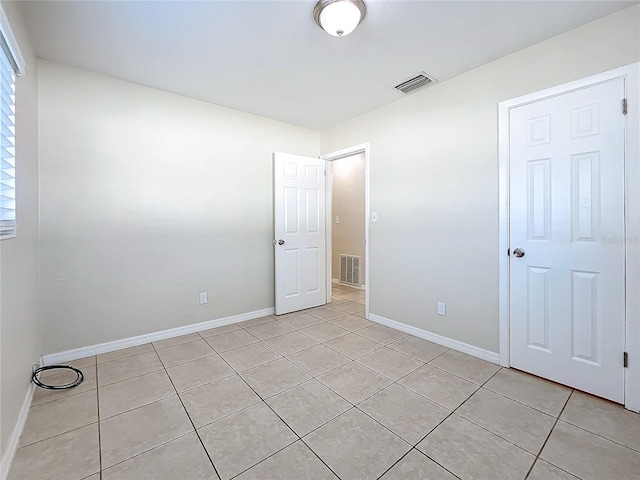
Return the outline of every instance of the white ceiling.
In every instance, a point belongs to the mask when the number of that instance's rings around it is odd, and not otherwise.
[[[237,1],[71,1],[19,2],[38,57],[85,69],[313,129],[321,130],[404,97],[393,86],[421,71],[443,81],[503,56],[637,3],[633,1],[411,1],[365,0],[368,11],[363,22],[353,34],[343,38],[330,37],[312,21],[313,0],[283,0]]]

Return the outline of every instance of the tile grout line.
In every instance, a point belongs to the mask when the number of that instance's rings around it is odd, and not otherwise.
[[[281,394],[311,380],[315,380],[319,382],[319,383],[327,388],[341,398],[347,402],[351,407],[344,412],[328,420],[321,425],[317,427],[311,431],[306,433],[303,437],[306,437],[315,431],[316,431],[325,425],[336,419],[355,408],[356,409],[358,408],[354,404],[332,389],[316,378],[340,367],[339,366],[322,373],[316,376],[313,375],[297,365],[294,362],[283,355],[282,357],[291,363],[295,366],[311,376],[309,380],[293,386],[275,394],[267,398],[271,398]],[[339,480],[340,478],[334,470],[329,467],[326,463],[307,443],[304,438],[299,435],[289,425],[271,406],[251,385],[249,385],[247,381],[241,376],[241,372],[236,371],[230,364],[228,364],[245,383],[261,400],[294,434],[298,439],[300,441],[326,466]],[[283,450],[294,443],[293,441],[292,443],[284,447],[277,452],[275,452],[271,455],[262,460],[256,464],[239,473],[238,475],[252,468],[261,463],[267,459]],[[321,345],[333,350],[323,342],[319,342],[319,344],[314,346],[315,347]],[[353,361],[355,364],[355,360],[349,359],[351,358],[344,356],[350,360],[350,361],[342,365],[341,366],[347,365]],[[321,318],[322,322],[320,323],[326,323],[330,321],[326,320],[322,320]],[[270,348],[263,340],[259,340],[265,345]],[[265,365],[265,364],[271,362],[267,362],[260,365]],[[339,336],[335,338],[340,338]],[[313,348],[312,346],[308,348]],[[244,372],[248,370],[243,370]],[[313,339],[317,341],[319,340]],[[252,368],[260,366],[259,364],[258,366]],[[305,332],[299,332],[304,333]],[[314,317],[317,318],[319,317]],[[309,327],[304,327],[307,328]],[[309,337],[312,338],[314,337]]]
[[[105,471],[112,468],[122,464],[135,458],[139,457],[156,449],[164,446],[174,441],[184,437],[188,435],[193,432],[188,432],[178,436],[174,438],[160,443],[148,449],[138,453],[107,467]]]
[[[395,384],[398,384],[400,387],[405,388],[411,392],[416,394],[430,402],[431,402],[440,407],[449,410],[449,409],[426,397],[418,392],[416,392],[409,388],[399,383],[399,381],[403,379],[420,368],[421,368],[428,364],[419,359],[415,359],[423,363],[424,364],[420,366],[396,380],[395,381],[370,368],[365,365],[363,365],[356,361],[356,359],[352,359],[346,356],[344,356],[350,360],[349,361],[339,366],[335,367],[320,374],[311,377],[314,379],[337,395],[342,398],[350,404],[355,408],[369,416],[367,413],[358,408],[358,405],[366,401],[379,393],[384,390],[385,390]],[[320,380],[318,378],[339,368],[347,365],[350,363],[355,363],[375,373],[384,377],[392,382],[377,392],[370,395],[365,398],[356,404],[353,403],[347,399],[342,395],[326,384]],[[371,418],[375,421],[395,435],[399,436],[393,432],[385,426],[372,417]],[[374,350],[374,352],[386,347],[386,345],[382,345],[379,349]],[[324,344],[320,344],[326,347],[331,349],[332,348]],[[434,359],[441,355],[446,352],[444,352],[439,355],[433,358]],[[336,351],[338,354],[344,355]],[[410,358],[414,358],[416,357],[411,357],[407,355]],[[368,353],[373,353],[372,351]],[[401,351],[397,353],[402,353]],[[398,341],[402,339],[396,340]],[[363,358],[362,357],[357,358]]]
[[[190,333],[173,337],[166,338],[166,339],[149,342],[153,347],[156,353],[161,350],[165,350],[171,348],[183,345],[190,343],[196,342],[202,339],[202,337],[198,331]],[[154,344],[163,342],[169,343],[167,344],[169,345],[160,347]],[[185,337],[191,337],[196,334],[198,338],[185,340]],[[175,341],[178,340],[178,343],[171,343],[168,341]]]
[[[59,400],[63,400],[80,394],[87,393],[94,390],[97,390],[97,378],[96,381],[96,388],[89,388],[88,390],[76,392],[75,390],[70,390],[71,393],[59,398],[54,398],[44,401],[38,403],[34,403],[35,400],[32,400],[29,408],[40,407]],[[51,375],[51,377],[60,376],[64,375],[64,373],[57,374]],[[97,364],[93,363],[95,364],[90,366],[96,367],[96,377],[97,375]],[[86,369],[88,367],[76,367],[82,370]],[[72,362],[68,362],[71,367]],[[47,376],[47,380],[50,380]],[[35,392],[34,397],[35,399]]]
[[[366,412],[359,408],[359,404],[360,405],[369,399],[383,391],[391,387],[392,385],[397,384],[403,388],[407,388],[397,382],[402,379],[414,372],[418,369],[423,367],[426,363],[424,361],[397,351],[391,349],[391,350],[400,354],[416,360],[420,361],[422,364],[406,374],[401,377],[395,381],[376,371],[368,367],[357,362],[357,359],[352,359],[346,355],[344,356],[350,360],[350,361],[344,364],[329,370],[320,374],[316,376],[312,376],[312,378],[341,398],[347,402],[352,407],[338,415],[328,420],[321,425],[312,430],[304,435],[305,438],[312,433],[318,430],[329,423],[344,415],[350,411],[354,409],[358,410],[359,412],[363,414],[388,431],[393,435],[410,446],[409,450],[399,459],[391,465],[388,469],[384,471],[382,475],[383,475],[403,458],[411,452],[415,447],[415,446],[383,424],[376,419],[372,417]],[[391,381],[391,383],[380,390],[368,396],[356,404],[355,404],[347,399],[338,392],[333,389],[328,385],[327,385],[317,378],[339,368],[349,364],[350,363],[355,363],[361,366],[374,373],[382,376]],[[389,343],[385,345],[381,345],[374,341],[365,337],[361,337],[373,342],[379,345],[379,348],[358,357],[359,358],[370,354],[380,350],[398,341],[402,340],[402,338],[406,338],[406,336]],[[300,437],[300,440],[304,442],[311,451],[322,461],[326,464],[308,444],[304,440],[304,438]],[[433,403],[436,405],[440,406],[440,405],[410,389],[408,390]],[[332,348],[324,342],[320,343],[320,344],[342,355],[344,355],[340,352]],[[276,396],[297,386],[301,384],[299,384],[272,396]],[[448,349],[444,352],[443,352],[432,359],[430,361],[436,358],[445,353],[450,349]],[[440,466],[447,471],[450,471],[432,459],[431,459]],[[274,412],[284,423],[284,420],[274,411]],[[431,433],[437,426],[431,429],[429,433]],[[424,453],[416,449],[420,454],[424,454]],[[454,477],[459,478],[455,474]],[[326,340],[331,341],[336,339]],[[449,414],[445,419],[451,415]]]
[[[376,325],[371,325],[362,328],[355,331],[350,330],[340,326],[333,323],[334,320],[338,320],[347,316],[356,316],[347,312],[341,311],[346,314],[332,319],[325,319],[309,314],[320,321],[316,324],[301,328],[296,328],[271,316],[272,320],[268,320],[259,324],[255,325],[244,326],[241,324],[245,322],[237,322],[238,329],[227,332],[221,333],[220,335],[223,335],[227,333],[231,333],[238,330],[242,329],[243,330],[254,337],[258,341],[265,343],[264,341],[270,339],[279,337],[296,332],[303,334],[312,339],[320,343],[324,343],[302,331],[302,330],[316,326],[325,323],[330,323],[336,327],[341,328],[347,332],[346,334],[340,336],[345,336],[350,333],[354,333],[357,331],[365,329]],[[261,339],[252,333],[249,329],[255,327],[267,324],[272,321],[277,321],[288,327],[292,329],[292,331],[272,336],[267,338]],[[197,332],[193,332],[198,334],[202,340],[208,341],[207,339],[218,335],[212,335],[207,337],[203,337],[200,330]],[[163,348],[169,348],[175,346],[193,342],[198,340],[193,340],[189,342],[185,342],[167,347]],[[234,349],[241,348],[252,344],[246,344],[248,345],[243,345],[227,351],[236,350]],[[217,354],[226,353],[224,352],[219,352],[212,347]],[[157,348],[154,344],[154,348],[157,354]],[[292,318],[296,316],[295,314]],[[360,316],[356,318],[361,318]],[[311,346],[307,348],[312,348]],[[127,358],[126,356],[122,358]],[[113,360],[118,360],[117,358]],[[188,361],[184,363],[189,363]],[[250,322],[251,320],[247,320]]]
[[[409,451],[405,453],[402,457],[395,462],[376,479],[381,480],[390,470],[398,464],[408,455],[415,450],[418,455],[422,455],[437,465],[457,479],[462,480],[459,476],[455,474],[445,467],[415,447],[412,447]]]
[[[57,401],[62,400],[76,396],[84,393],[88,393],[94,390],[97,390],[97,388],[93,388],[75,393],[69,394],[63,397],[57,398],[52,399],[47,401],[36,404],[31,403],[30,408],[31,408],[44,406]],[[85,368],[87,367],[82,367]]]
[[[300,441],[327,467],[339,480],[340,478],[325,462],[303,439],[271,406],[252,386],[248,384],[244,378],[240,374],[240,372],[235,372],[261,400],[261,402],[265,404],[293,433],[298,439],[287,445],[281,449],[266,457],[259,462],[249,467],[237,475],[232,478],[234,478],[251,469],[285,449],[297,442]],[[346,411],[324,423],[320,426],[304,435],[306,436],[342,415],[355,407],[349,402],[352,406]],[[293,386],[268,398],[272,398],[296,387],[302,384],[300,384]],[[311,377],[308,381],[315,379],[315,377]]]
[[[476,385],[480,385],[481,388],[486,383],[486,381],[481,384],[479,384],[470,380],[453,373],[450,372],[436,365],[433,365],[429,362],[431,362],[437,358],[447,352],[444,352],[444,353],[433,359],[426,364],[432,368],[436,369],[449,375],[451,375],[466,382]],[[500,371],[503,367],[500,366],[499,370],[493,374],[492,374],[490,378],[492,378],[495,374],[496,373]]]
[[[336,394],[355,407],[355,405],[349,401],[337,392],[336,392],[316,378],[331,372],[336,369],[349,364],[350,363],[356,363],[361,366],[367,369],[392,381],[392,383],[398,383],[393,381],[393,380],[366,366],[357,362],[357,359],[362,358],[362,357],[386,347],[401,340],[407,336],[403,337],[387,344],[386,345],[380,344],[365,337],[359,335],[360,337],[373,342],[379,347],[373,351],[366,354],[360,356],[355,359],[351,359],[351,358],[341,353],[329,346],[324,342],[319,342],[318,345],[315,345],[306,349],[300,350],[302,351],[310,349],[321,345],[332,350],[345,357],[348,361],[344,364],[333,368],[315,376],[309,372],[307,372],[302,368],[297,365],[285,355],[281,354],[282,353],[275,351],[283,358],[284,358],[294,365],[295,367],[300,369],[312,377],[310,379],[302,382],[301,383],[288,388],[275,395],[277,395],[293,388],[312,379],[319,381],[323,385],[328,388]],[[142,352],[130,355],[120,358],[116,358],[107,362],[103,362],[102,364],[107,364],[116,361],[124,359],[129,359],[136,356],[142,355],[153,352],[156,354],[162,365],[162,368],[157,369],[150,372],[146,372],[136,376],[123,379],[106,385],[102,385],[103,387],[112,385],[144,376],[159,372],[160,371],[165,371],[171,382],[171,379],[167,372],[167,368],[164,364],[164,362],[161,358],[158,353],[158,348],[151,341],[149,344],[153,350],[148,351],[146,352]],[[236,371],[224,358],[222,358],[221,354],[216,351],[211,347],[214,352],[212,356],[216,355],[223,359],[235,373],[239,376],[243,373],[252,369],[271,363],[280,359],[271,360],[260,364],[245,370],[240,371]],[[131,409],[112,416],[107,418],[114,417],[122,413],[126,413],[143,407],[163,400],[170,397],[163,397],[165,398],[158,399],[154,401]],[[255,344],[256,343],[263,343],[267,347],[274,351],[273,347],[270,347],[265,341],[258,338],[254,336],[251,332],[247,331],[247,333],[251,334],[256,340]],[[173,347],[183,345],[197,341],[198,340],[193,340],[169,346],[164,348],[164,349]],[[203,359],[201,358],[171,366],[173,367],[183,365],[197,361]],[[96,391],[98,387],[97,372],[98,364],[97,359],[97,355],[95,364],[96,370]],[[330,323],[330,320],[325,320],[315,317],[319,319],[320,321],[318,325],[324,323]],[[223,379],[230,377],[229,376],[218,379],[211,382],[206,382],[208,383],[204,385],[210,384]],[[361,403],[365,401],[380,392],[377,392],[365,398]],[[230,351],[249,346],[254,344],[250,344],[248,345],[241,346],[234,349],[228,351]],[[395,352],[409,357],[410,358],[415,358],[398,351]],[[417,368],[405,375],[406,376],[421,367],[417,367]],[[337,338],[327,340],[327,342],[334,340],[342,337],[335,337]],[[269,321],[267,321],[257,326],[264,324],[269,323]],[[245,327],[239,326],[239,329],[245,329]],[[422,362],[424,367],[424,361],[417,359]],[[370,327],[363,327],[361,330]],[[199,332],[194,332],[197,333],[202,338]],[[175,386],[172,381],[173,386],[176,391]],[[389,387],[387,385],[383,390]],[[355,332],[349,332],[351,333],[358,334]],[[201,386],[197,387],[194,387],[192,390]],[[319,340],[313,339],[317,342]],[[274,336],[269,338],[275,338]],[[447,352],[443,352],[441,355]],[[343,318],[342,316],[338,318]],[[226,353],[226,351],[221,353]],[[433,401],[428,399],[426,400]],[[294,352],[299,353],[300,352]],[[413,392],[418,393],[419,392]],[[307,328],[309,327],[304,327]],[[342,335],[345,336],[347,335]],[[312,338],[314,337],[309,337]],[[264,339],[267,340],[269,339]],[[85,392],[80,392],[83,393]],[[425,398],[427,397],[422,397]],[[245,409],[240,409],[243,410]]]
[[[392,348],[392,350],[396,351],[403,354],[420,361],[424,363],[424,365],[430,365],[431,361],[435,360],[449,351],[450,349],[446,347],[442,347],[447,349],[446,350],[436,355],[436,356],[425,362],[425,361],[419,358],[410,355]],[[391,345],[398,342],[403,339],[401,339],[393,343],[389,345]],[[459,377],[457,378],[461,378],[463,377]],[[436,368],[438,367],[433,367]],[[445,372],[448,373],[450,372]]]
[[[298,441],[302,441],[317,458],[339,479],[341,478],[325,463],[323,459],[318,456],[314,450],[309,447],[295,431],[288,423],[283,420],[280,416],[253,387],[240,375],[240,372],[236,371],[223,357],[223,360],[247,386],[249,388],[260,398],[261,402],[266,405],[269,410],[273,412],[273,414],[277,416],[286,426],[298,439],[287,445],[281,449],[274,453],[263,459],[259,462],[251,466],[245,470],[241,472],[236,475],[237,476],[254,467],[269,458],[292,445]],[[286,358],[283,355],[282,358]],[[253,404],[258,405],[259,403]],[[237,411],[233,414],[238,413]],[[263,343],[265,342],[259,341]],[[297,386],[301,384],[295,385]],[[228,415],[230,416],[234,414]],[[295,387],[290,388],[296,388]],[[304,372],[307,373],[309,372]],[[280,393],[276,394],[277,395]]]
[[[360,358],[364,356],[377,351],[385,347],[384,346],[376,343],[378,342],[372,342],[376,344],[377,348],[355,358],[352,358],[344,353],[338,350],[334,347],[325,343],[320,343],[325,347],[347,358],[352,361],[355,361]],[[344,337],[348,335],[343,336],[335,338],[327,341],[333,341]],[[359,337],[370,341],[372,341],[361,336]],[[355,332],[351,332],[356,336]]]
[[[186,415],[193,428],[193,430],[197,437],[208,458],[215,473],[219,479],[221,478],[213,461],[208,451],[205,446],[203,441],[185,405],[172,379],[167,370],[167,368],[164,364],[163,360],[158,356],[164,368],[165,373],[169,379],[178,399],[179,400]],[[157,350],[153,342],[152,345],[157,355]],[[177,437],[169,441],[173,441],[182,437]],[[199,337],[201,335],[198,333]]]
[[[125,354],[125,356],[110,359],[106,361],[100,362],[98,361],[98,357],[105,355],[112,355],[116,353],[120,352],[124,350],[133,349],[142,347],[146,345],[151,345],[153,348],[152,341],[144,344],[138,345],[131,347],[127,347],[117,350],[100,354],[95,355],[96,359],[96,366],[105,365],[113,362],[122,360],[147,353],[155,352],[155,347],[154,350],[149,350],[136,353],[129,354]]]
[[[412,447],[403,455],[396,461],[390,466],[385,470],[382,473],[382,474],[377,477],[377,480],[379,480],[394,467],[399,463],[415,449]]]
[[[417,448],[417,445],[423,441],[441,425],[449,418],[454,414],[457,409],[458,409],[489,381],[503,369],[501,368],[493,374],[476,390],[459,405],[454,409],[447,415],[423,437],[412,447],[447,471],[449,472],[457,478],[460,478],[436,460]],[[421,395],[424,398],[447,410],[450,410],[445,407]],[[435,359],[447,352],[444,352],[433,359]],[[413,393],[420,395],[417,391]],[[409,390],[413,392],[413,390],[409,389]]]
[[[276,455],[300,440],[300,437],[292,442],[286,445],[275,452],[269,455],[258,462],[250,466],[238,473],[232,476],[229,480],[233,480],[233,479],[254,468],[262,463],[268,459]]]
[[[223,415],[221,417],[195,428],[196,431],[213,425],[223,420],[225,420],[232,416],[236,414],[244,411],[259,404],[262,400],[261,399],[253,403],[243,407],[231,413]]]
[[[410,449],[399,459],[390,466],[379,478],[380,478],[403,459],[407,455],[413,450],[415,450],[419,453],[425,456],[445,470],[453,475],[457,478],[460,478],[448,469],[434,459],[430,457],[425,453],[418,449],[417,446],[420,443],[449,417],[454,413],[452,411],[448,414],[423,437],[418,440],[415,444],[413,444],[404,439],[374,418],[356,406],[353,407],[357,409],[377,423],[388,430],[393,434],[397,436],[410,445]],[[390,388],[393,384],[385,388]],[[368,399],[365,399],[361,404]],[[437,405],[441,407],[438,403]]]
[[[505,394],[496,391],[484,385],[483,384],[482,388],[503,398],[505,398],[521,405],[548,416],[552,418],[558,418],[555,416],[547,412],[541,410],[535,407],[522,402],[522,401],[512,398]],[[512,368],[507,367],[502,367],[502,369],[509,370]]]
[[[294,434],[298,439],[296,441],[301,441],[316,457],[321,462],[335,475],[338,480],[341,480],[338,474],[314,451],[300,435],[299,436],[284,419],[272,408],[270,404],[257,393],[246,381],[238,372],[236,372],[241,379],[250,387],[259,397],[266,406],[286,425]],[[310,379],[297,385],[291,387],[268,398],[271,398],[281,394],[298,386],[309,381],[314,380],[318,381],[321,385],[325,385],[317,379],[314,375],[295,364],[292,360],[288,359],[286,355],[281,356],[287,360],[295,366],[311,376]],[[336,392],[333,392],[348,403],[351,407],[344,412],[337,416],[330,419],[326,422],[306,434],[305,433],[305,437],[337,418],[338,418],[354,408],[356,408],[354,405]],[[306,349],[301,350],[297,352],[293,352],[292,355],[301,351],[307,350],[321,345],[332,350],[329,346],[325,345],[325,342],[321,342],[310,336],[306,335],[314,340],[319,342],[318,345],[315,345]],[[283,450],[291,445],[296,442],[292,442],[294,443],[288,445],[282,449],[268,457],[262,460],[253,466],[244,471],[246,471],[265,461],[267,459]],[[324,320],[314,316],[314,318],[317,318],[322,321],[318,324],[323,323],[330,323],[330,320]],[[293,330],[301,333],[307,335],[298,329]],[[323,375],[328,372],[334,370],[332,369],[317,376]],[[345,365],[349,363],[349,362],[342,364]],[[350,333],[354,333],[346,329]],[[330,388],[325,386],[327,388],[332,391]],[[309,329],[311,327],[304,327]],[[290,328],[294,328],[288,325]],[[241,472],[239,475],[245,472]],[[354,360],[349,359],[353,362]],[[339,336],[335,338],[340,338]],[[262,342],[266,344],[263,340]],[[231,365],[229,365],[232,369]],[[339,367],[334,368],[340,368]],[[341,318],[343,317],[338,317]],[[285,322],[280,322],[283,323]],[[338,327],[341,328],[343,327]]]
[[[453,410],[451,410],[447,407],[426,396],[421,393],[414,390],[409,387],[402,384],[399,382],[423,367],[429,365],[428,363],[424,363],[421,366],[413,370],[392,383],[392,384],[396,384],[425,399],[432,403],[453,413]],[[465,401],[471,396],[476,392],[474,391]],[[474,385],[479,385],[472,382],[468,382]],[[476,391],[482,387],[480,386]],[[456,378],[461,378],[460,376]],[[415,357],[410,357],[413,358]]]
[[[557,424],[560,419],[560,417],[564,411],[575,391],[576,390],[572,389],[563,406],[555,420],[553,425],[545,439],[536,456],[526,475],[525,476],[525,480],[529,477],[535,465],[538,461],[542,452],[546,446],[552,434],[555,429]]]
[[[284,322],[278,322],[292,329],[291,331],[283,334],[267,338],[263,340],[256,337],[247,329],[252,327],[245,327],[238,325],[238,331],[242,330],[253,336],[256,340],[255,344],[261,343],[268,348],[277,352],[281,356],[277,359],[268,361],[257,365],[246,370],[238,371],[227,362],[211,345],[206,342],[207,338],[211,338],[215,336],[204,338],[200,332],[194,332],[198,334],[198,339],[203,339],[211,348],[213,352],[212,356],[217,356],[223,360],[230,368],[234,373],[226,377],[220,378],[191,389],[189,391],[224,379],[230,376],[236,375],[241,378],[246,385],[257,395],[259,401],[252,405],[227,416],[222,418],[227,418],[255,405],[257,405],[261,402],[265,404],[294,434],[298,439],[282,448],[270,455],[264,458],[252,466],[234,476],[240,475],[292,445],[299,440],[308,448],[309,448],[316,457],[335,474],[335,473],[303,439],[307,436],[355,408],[394,435],[401,439],[411,447],[408,451],[387,469],[382,475],[383,476],[404,458],[415,449],[420,454],[425,456],[448,471],[445,467],[441,465],[416,447],[418,444],[429,436],[437,428],[450,417],[454,414],[461,417],[488,432],[530,454],[535,457],[527,473],[525,478],[528,478],[539,460],[541,460],[541,454],[546,446],[551,436],[557,427],[558,423],[570,400],[578,392],[572,388],[559,414],[555,417],[555,421],[546,437],[544,442],[536,454],[532,453],[486,428],[479,425],[472,420],[470,420],[457,413],[460,408],[483,388],[488,391],[526,407],[553,418],[554,416],[518,401],[500,393],[492,390],[486,386],[488,382],[504,369],[500,368],[486,380],[470,395],[452,411],[449,412],[445,418],[441,421],[414,445],[412,445],[403,438],[381,423],[361,409],[360,406],[369,399],[386,390],[395,384],[405,388],[428,401],[438,405],[438,403],[421,394],[410,389],[399,383],[402,380],[416,371],[427,365],[442,371],[453,376],[464,380],[471,383],[475,383],[437,366],[430,363],[446,353],[451,349],[447,349],[427,362],[400,351],[394,349],[390,346],[401,341],[409,335],[403,337],[386,344],[377,344],[379,347],[372,351],[359,356],[356,358],[352,358],[345,356],[348,361],[344,364],[331,369],[316,376],[311,374],[296,364],[292,360],[287,357],[310,349],[321,345],[341,355],[345,355],[325,343],[330,342],[337,339],[352,333],[370,341],[372,340],[357,333],[359,331],[351,331],[333,323],[335,321],[345,316],[330,320],[326,320],[314,317],[321,321],[315,325],[330,324],[348,331],[345,335],[324,341],[320,342],[301,331],[292,327]],[[302,437],[295,432],[271,406],[266,400],[269,399],[293,389],[311,380],[315,380],[328,389],[333,392],[339,397],[347,401],[350,406],[347,410],[327,421],[315,429],[309,432]],[[321,382],[317,378],[343,366],[349,365],[350,363],[354,363],[388,379],[391,383],[356,404],[347,400],[328,386]],[[290,363],[310,376],[310,378],[301,382],[273,395],[263,398],[241,375],[253,369],[282,359],[283,357]],[[396,380],[391,379],[382,374],[374,369],[362,364],[358,361],[364,357],[372,354],[381,350],[385,347],[392,351],[413,359],[419,360],[421,365],[412,370]],[[298,332],[309,337],[318,342],[318,344],[292,353],[288,355],[284,355],[266,343],[268,341],[273,338],[277,338],[294,332]],[[200,443],[204,449],[217,475],[217,470],[208,452],[204,446],[203,442],[183,402],[172,379],[168,374],[168,368],[161,359],[158,354],[158,349],[151,341],[150,344],[163,366],[161,369],[151,372],[147,372],[140,375],[109,384],[112,385],[128,380],[151,374],[162,370],[169,378],[176,394],[186,412],[194,431],[198,436]],[[98,413],[98,444],[99,448],[100,478],[102,478],[102,458],[101,427],[102,419],[100,415],[100,389],[98,375],[98,368],[99,366],[96,355],[94,364],[96,375],[96,397]],[[619,443],[604,436],[568,422],[565,422],[579,429],[621,446],[627,449],[635,452],[636,450]],[[133,456],[128,459],[118,463],[119,464],[123,462],[173,441],[183,436],[179,436],[169,441]],[[188,364],[202,360],[202,357],[175,365],[171,367]],[[150,352],[140,352],[142,353],[122,357],[122,359],[130,359],[135,356]],[[187,344],[198,340],[191,341],[169,346],[168,348]],[[101,364],[107,364],[121,359],[117,358]],[[166,397],[149,403],[155,403],[163,400],[169,397]],[[567,471],[551,463],[549,463],[560,470]],[[49,402],[44,402],[42,405],[61,399],[56,399]],[[242,346],[236,348],[248,347],[254,344]],[[266,322],[254,326],[264,325],[270,321]],[[146,404],[136,408],[140,408],[150,404]],[[370,327],[364,327],[359,330],[362,330]],[[225,333],[230,333],[237,330],[233,330]],[[273,321],[278,321],[275,317]],[[216,422],[211,422],[209,425]],[[74,394],[69,396],[78,395]]]
[[[339,396],[349,403],[355,408],[357,408],[357,404],[361,403],[367,400],[381,391],[391,386],[394,382],[390,379],[379,373],[374,371],[366,366],[360,364],[353,359],[349,359],[349,361],[339,366],[322,373],[312,378],[314,379],[337,395]],[[380,390],[366,397],[356,404],[346,398],[341,394],[318,378],[341,368],[346,366],[352,363],[354,363],[378,375],[379,375],[392,382],[392,383],[384,387]]]
[[[384,374],[365,364],[358,361],[367,356],[374,353],[379,352],[383,348],[387,348],[386,346],[369,353],[359,357],[353,360],[355,362],[359,365],[364,367],[379,375],[381,375],[386,378],[395,383],[399,380],[404,378],[409,375],[421,368],[426,364],[419,365],[397,379],[392,378]]]
[[[632,452],[639,453],[640,455],[640,449],[636,449],[628,446],[617,441],[613,440],[598,433],[589,430],[579,425],[574,424],[565,420],[558,418],[558,421],[562,422],[566,424],[581,430],[587,433],[595,436],[619,446]],[[579,391],[574,389],[574,391],[579,392]]]
[[[100,388],[108,387],[119,384],[120,383],[125,382],[143,377],[144,376],[155,374],[164,370],[166,370],[162,367],[154,370],[142,373],[141,374],[119,380],[118,381],[106,384],[100,386]]]
[[[102,450],[101,427],[100,402],[100,393],[98,381],[98,369],[97,356],[95,356],[96,391],[97,414],[98,418],[97,426],[98,428],[98,442],[99,472],[99,476],[100,480],[102,480]]]
[[[303,369],[298,366],[293,362],[289,359],[284,356],[283,357],[273,360],[257,365],[254,367],[236,373],[260,398],[260,399],[266,403],[266,399],[267,400],[286,392],[301,385],[310,381],[314,379],[314,377]],[[282,360],[287,361],[290,365],[299,370],[303,373],[310,377],[295,384],[285,388],[284,390],[277,392],[267,397],[264,397],[257,392],[246,380],[243,376],[243,374],[267,365],[277,362]]]
[[[96,368],[96,389],[92,388],[88,390],[52,400],[36,405],[31,404],[29,408],[30,410],[34,407],[43,407],[47,405],[58,401],[62,401],[78,395],[90,393],[94,390],[96,390],[96,412],[98,417],[96,421],[81,425],[71,429],[60,432],[27,444],[19,444],[18,448],[30,447],[42,442],[44,442],[60,436],[74,432],[92,425],[97,424],[98,428],[98,435],[99,433],[99,424],[100,420],[99,413],[99,400],[97,388],[97,364],[91,365]],[[100,436],[98,436],[99,444],[100,449]],[[86,369],[88,367],[81,367]],[[99,461],[101,460],[99,454]]]
[[[99,422],[97,421],[79,426],[63,432],[52,435],[46,438],[44,438],[28,444],[21,445],[17,448],[31,447],[38,444],[61,436],[67,434],[80,430],[89,426],[95,425]]]
[[[218,356],[222,360],[228,365],[232,372],[228,375],[205,383],[188,389],[184,391],[176,394],[180,397],[180,393],[190,392],[197,389],[210,384],[227,379],[235,375],[241,376],[240,374],[228,364],[228,362],[218,354],[214,352],[214,355],[212,355],[191,361],[179,364],[174,366],[180,366],[185,365],[214,356]],[[117,414],[104,419],[105,420],[116,417],[116,416],[136,410],[159,402],[165,400],[174,396],[172,393],[171,395],[157,399],[148,403],[126,410]],[[121,381],[124,382],[130,380],[162,371],[166,372],[168,377],[172,384],[173,388],[177,391],[173,382],[164,365],[163,368],[139,375],[135,377],[128,378]],[[262,366],[280,359],[275,360],[271,360],[251,368],[252,369],[243,370],[242,373],[243,373],[257,367]],[[234,415],[233,414],[226,415],[217,420],[220,420],[229,416]],[[116,382],[111,384],[105,385],[106,386],[110,386],[121,382]],[[200,427],[201,428],[205,426],[216,422],[214,421]],[[237,411],[245,410],[250,407],[245,407]],[[160,445],[168,443],[169,442],[165,442]],[[150,353],[149,351],[144,353]],[[163,361],[160,359],[161,363]],[[156,446],[152,448],[157,448]],[[255,343],[259,343],[259,341]],[[173,366],[169,368],[173,368]],[[252,406],[256,404],[250,405]],[[298,368],[300,367],[295,366]],[[243,347],[238,347],[241,348]],[[260,402],[255,402],[258,403]],[[233,412],[236,413],[238,412]],[[178,438],[180,437],[175,437]],[[139,455],[134,455],[137,456]]]
[[[303,438],[300,438],[300,440],[313,454],[321,462],[333,473],[338,480],[341,480],[341,477],[327,464]]]

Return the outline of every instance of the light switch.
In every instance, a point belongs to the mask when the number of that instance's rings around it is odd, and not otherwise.
[[[377,223],[378,219],[378,217],[377,212],[372,212],[371,217],[371,222],[373,223]]]
[[[336,217],[335,223],[338,224],[340,223],[340,218],[341,217],[337,216]]]

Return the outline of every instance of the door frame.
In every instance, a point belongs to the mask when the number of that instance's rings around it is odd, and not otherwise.
[[[624,78],[627,101],[627,119],[625,137],[625,271],[626,278],[625,295],[625,349],[629,356],[628,366],[625,370],[625,408],[640,412],[640,150],[639,98],[640,86],[639,81],[640,63],[635,63],[533,93],[508,100],[499,103],[499,250],[499,310],[500,332],[500,366],[510,367],[510,325],[509,296],[510,276],[508,251],[509,247],[509,162],[509,120],[510,110],[533,102],[567,93],[619,78]]]
[[[364,153],[365,168],[365,176],[364,180],[365,188],[365,295],[365,318],[369,319],[370,281],[370,270],[369,227],[370,212],[369,191],[369,143],[364,143],[320,156],[320,158],[325,160],[328,167],[330,162],[339,159],[361,153]],[[332,179],[330,174],[327,174],[326,189],[326,241],[327,303],[331,302],[332,280],[332,227],[333,223],[332,206]],[[330,168],[325,171],[331,172]]]

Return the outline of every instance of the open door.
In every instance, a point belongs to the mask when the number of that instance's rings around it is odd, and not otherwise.
[[[274,153],[274,190],[275,310],[278,315],[326,304],[326,247],[325,228],[326,224],[325,211],[325,160],[281,153]]]

